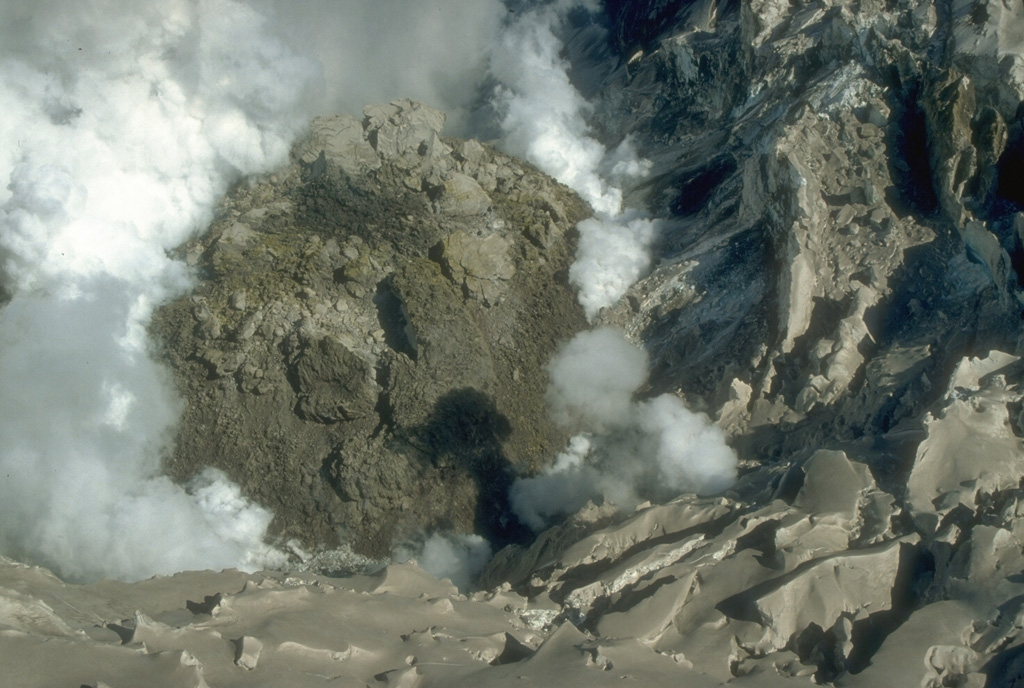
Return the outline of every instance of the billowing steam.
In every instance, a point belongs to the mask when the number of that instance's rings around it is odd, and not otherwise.
[[[492,74],[500,81],[495,103],[502,114],[501,124],[506,134],[503,145],[579,193],[593,208],[597,216],[578,225],[580,237],[576,261],[570,273],[570,281],[579,288],[579,301],[591,321],[603,308],[614,305],[649,268],[651,248],[657,238],[659,222],[634,209],[623,209],[623,191],[601,173],[607,169],[607,177],[623,182],[647,175],[651,164],[638,158],[629,141],[610,152],[592,136],[585,120],[590,107],[569,80],[567,63],[561,56],[562,45],[555,32],[569,9],[586,3],[561,1],[523,13],[505,29],[491,57]]]
[[[234,179],[281,165],[309,110],[310,86],[319,75],[315,63],[297,57],[267,32],[263,16],[233,0],[170,1],[160,2],[7,3],[0,8],[2,68],[0,72],[0,172],[7,188],[0,197],[0,276],[11,301],[0,311],[0,551],[47,564],[65,576],[80,579],[109,575],[132,578],[193,568],[264,565],[281,557],[261,542],[271,514],[246,501],[222,473],[204,472],[187,492],[160,475],[161,451],[179,412],[164,370],[150,359],[144,328],[155,305],[188,287],[186,271],[165,253],[210,222],[214,205]]]
[[[414,560],[421,569],[439,579],[447,578],[462,592],[469,591],[472,582],[491,558],[492,552],[490,544],[480,535],[453,533],[449,534],[433,533],[417,546],[404,546],[397,548],[393,554],[393,560],[401,562]]]
[[[736,478],[737,455],[727,446],[723,432],[704,415],[690,412],[677,397],[667,394],[645,401],[636,401],[633,394],[647,381],[648,365],[646,354],[632,345],[620,331],[606,327],[582,333],[561,348],[549,365],[550,382],[547,399],[554,420],[579,433],[552,466],[536,477],[518,480],[511,489],[511,505],[521,521],[537,531],[546,526],[552,517],[573,513],[590,500],[603,500],[627,509],[633,507],[644,498],[664,498],[686,491],[708,494],[726,489]]]
[[[275,7],[276,23],[294,46],[309,47],[323,66],[326,91],[320,111],[329,114],[341,111],[360,117],[365,104],[404,98],[416,99],[446,112],[446,133],[459,136],[471,136],[471,112],[480,96],[479,87],[487,76],[487,52],[497,39],[507,9],[501,0],[318,0],[264,0]]]
[[[546,398],[553,420],[566,427],[602,433],[628,424],[633,403],[632,394],[646,381],[648,365],[647,355],[628,341],[618,329],[603,327],[578,335],[563,346],[548,365],[550,380]]]

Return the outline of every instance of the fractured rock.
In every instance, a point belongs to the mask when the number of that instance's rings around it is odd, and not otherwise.
[[[373,379],[373,366],[334,338],[324,337],[305,346],[297,358],[295,368],[299,397],[297,411],[305,418],[323,423],[328,423],[359,418],[371,413],[376,403],[377,389]]]
[[[451,173],[445,177],[442,183],[435,188],[436,204],[438,212],[456,217],[465,217],[482,215],[490,209],[492,202],[488,195],[476,180],[467,175],[459,173]]]
[[[348,175],[359,175],[371,170],[380,169],[381,161],[373,146],[367,141],[363,125],[359,120],[349,115],[340,114],[328,117],[318,117],[312,122],[309,135],[299,154],[299,159],[306,165],[314,167],[314,173],[328,161],[335,164]]]
[[[498,303],[508,289],[508,283],[515,274],[515,266],[510,255],[510,243],[499,234],[489,234],[483,237],[460,232],[456,232],[448,236],[443,242],[442,264],[458,285],[460,283],[468,294],[488,306]]]
[[[369,105],[364,110],[364,122],[373,148],[382,159],[403,169],[417,172],[422,175],[443,171],[447,166],[446,160],[451,151],[439,138],[445,123],[445,113],[407,99],[386,104]]]

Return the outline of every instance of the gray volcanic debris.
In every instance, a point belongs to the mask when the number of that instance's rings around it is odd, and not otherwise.
[[[389,553],[393,539],[430,528],[483,533],[499,541],[519,536],[501,523],[509,480],[559,450],[566,437],[545,415],[543,367],[556,345],[583,326],[582,314],[563,278],[572,256],[571,229],[585,211],[576,196],[523,163],[479,143],[443,138],[444,114],[419,103],[402,101],[366,107],[363,120],[344,115],[316,119],[286,168],[229,196],[209,232],[179,249],[202,277],[195,290],[157,312],[151,329],[162,342],[186,401],[168,470],[183,480],[203,465],[219,466],[276,515],[272,530],[314,548],[336,545],[339,529],[358,551],[375,556]]]
[[[998,1],[609,0],[589,8],[514,3],[493,60],[505,144],[579,187],[580,195],[490,144],[446,137],[442,112],[409,99],[367,106],[362,114],[315,118],[282,167],[233,187],[206,232],[175,249],[198,276],[192,288],[161,305],[149,326],[183,399],[166,472],[201,496],[221,484],[207,467],[219,469],[274,515],[270,536],[302,561],[269,573],[191,572],[134,583],[67,584],[45,570],[0,558],[0,657],[18,685],[181,685],[399,686],[644,685],[1024,686],[1024,408],[1021,313],[1024,303],[1024,4]],[[535,47],[547,95],[569,124],[550,129],[585,151],[608,155],[596,169],[569,169],[527,134],[549,120],[512,107],[535,96],[508,56]],[[575,254],[595,225],[621,239],[635,278],[615,304],[592,298]],[[482,568],[470,588],[465,570],[440,581],[422,572],[460,547]],[[417,561],[373,566],[367,562],[403,552]]]

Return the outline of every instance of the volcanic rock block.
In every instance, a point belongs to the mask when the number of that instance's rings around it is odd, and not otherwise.
[[[456,172],[446,175],[442,183],[434,187],[435,191],[437,212],[454,217],[466,217],[482,215],[488,211],[492,204],[491,199],[477,181],[470,176]]]
[[[349,115],[342,114],[328,117],[319,117],[313,120],[308,137],[299,152],[299,159],[303,164],[314,167],[314,175],[318,166],[323,166],[328,161],[332,162],[347,174],[355,176],[380,168],[381,162],[377,153],[366,139],[363,124],[357,119]]]
[[[511,258],[509,242],[499,234],[494,233],[483,236],[473,235],[463,232],[455,232],[447,237],[442,244],[443,252],[441,257],[443,266],[456,282],[462,286],[468,295],[479,300],[487,306],[497,304],[507,291],[509,282],[515,274],[515,265]]]
[[[439,139],[444,127],[445,113],[410,100],[401,100],[390,103],[370,105],[364,108],[364,122],[369,140],[381,159],[400,168],[426,176],[433,172],[442,172],[447,168],[451,149]]]
[[[973,84],[969,78],[955,70],[937,71],[926,75],[926,86],[923,98],[923,108],[928,124],[931,164],[942,210],[959,226],[967,219],[963,202],[967,184],[977,171],[976,152],[973,144],[971,121],[976,111],[976,100]]]
[[[330,423],[362,417],[372,412],[377,399],[377,390],[373,380],[373,366],[333,337],[324,337],[306,345],[298,356],[294,367],[299,396],[297,411],[306,419],[324,423]]]
[[[860,538],[874,540],[890,532],[889,521],[894,512],[893,505],[894,499],[878,489],[869,469],[865,464],[850,461],[843,452],[819,450],[802,466],[805,473],[804,483],[792,506],[811,514],[816,530],[833,530],[843,542],[843,548]]]

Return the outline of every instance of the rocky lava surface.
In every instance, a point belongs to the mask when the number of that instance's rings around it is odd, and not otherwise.
[[[444,113],[405,101],[367,108],[363,121],[343,115],[313,121],[308,139],[295,148],[294,165],[232,193],[210,231],[181,250],[203,277],[194,293],[160,310],[153,323],[187,402],[169,467],[171,474],[185,480],[206,464],[228,472],[253,498],[275,510],[277,534],[315,549],[350,543],[358,553],[376,557],[389,554],[393,541],[426,530],[478,532],[498,542],[522,539],[525,529],[507,518],[507,490],[516,475],[535,468],[564,445],[566,436],[548,420],[543,399],[546,382],[543,368],[556,346],[586,324],[564,276],[572,259],[572,227],[588,213],[578,197],[528,165],[474,141],[443,138]]]

